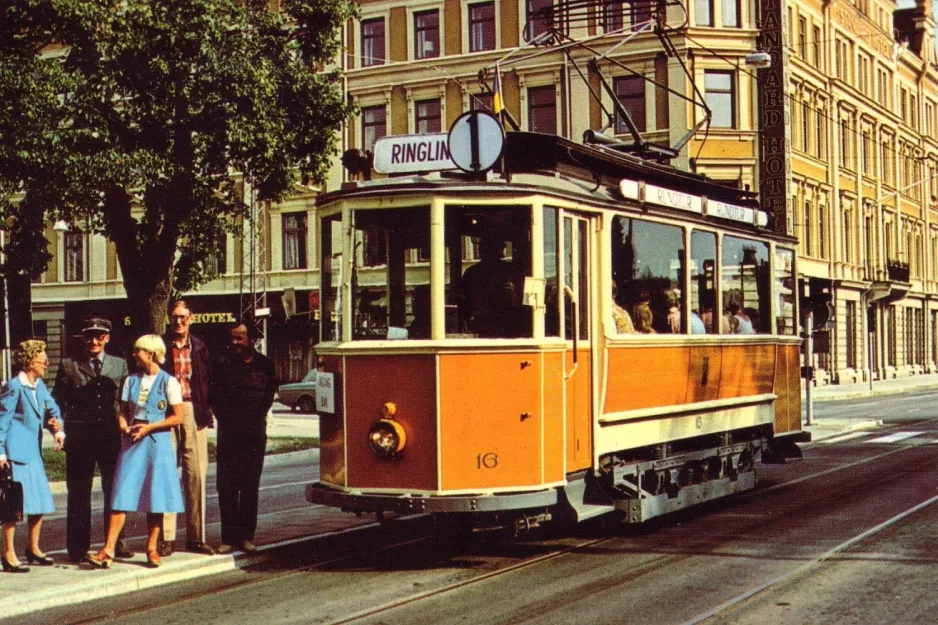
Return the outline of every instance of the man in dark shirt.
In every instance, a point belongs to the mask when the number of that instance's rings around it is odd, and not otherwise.
[[[254,344],[260,334],[252,323],[238,322],[229,329],[229,354],[215,367],[210,394],[211,403],[217,422],[217,487],[221,520],[222,545],[218,548],[218,553],[228,553],[237,548],[250,552],[256,549],[253,542],[257,524],[259,485],[265,456],[267,415],[272,405],[277,383],[274,366],[270,359],[256,351]]]
[[[117,420],[118,402],[121,387],[128,374],[128,367],[124,359],[105,354],[105,347],[109,341],[112,325],[107,319],[92,317],[83,322],[82,331],[85,347],[79,358],[63,360],[56,375],[53,396],[63,413],[67,436],[66,451],[67,514],[66,543],[69,561],[78,563],[85,558],[91,543],[91,499],[95,465],[100,469],[102,490],[104,494],[104,525],[106,529],[109,515],[112,485],[121,443]],[[124,559],[134,555],[119,541],[116,554]]]

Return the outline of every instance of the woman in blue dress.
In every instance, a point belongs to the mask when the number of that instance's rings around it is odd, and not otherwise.
[[[41,454],[41,433],[43,425],[55,434],[56,450],[62,449],[64,435],[60,410],[42,380],[49,363],[43,340],[28,340],[21,343],[14,354],[14,361],[21,371],[4,386],[0,398],[0,470],[5,471],[11,468],[13,480],[22,483],[24,498],[23,513],[27,515],[28,543],[25,555],[27,562],[45,566],[55,563],[39,549],[39,539],[43,515],[53,512],[55,508]],[[14,551],[15,523],[3,523],[2,571],[24,573],[30,570],[18,562]]]
[[[137,339],[134,348],[134,358],[140,370],[127,378],[123,387],[118,420],[123,439],[115,473],[111,507],[106,542],[103,548],[95,554],[88,556],[87,561],[96,568],[108,568],[113,560],[118,539],[129,511],[146,512],[148,521],[147,560],[151,567],[158,567],[161,563],[158,548],[158,539],[164,513],[177,513],[185,511],[170,430],[182,422],[182,392],[179,382],[159,367],[165,360],[166,346],[159,335],[144,335]]]

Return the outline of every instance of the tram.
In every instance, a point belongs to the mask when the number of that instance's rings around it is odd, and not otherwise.
[[[526,528],[548,521],[577,523],[603,514],[631,524],[755,487],[762,453],[796,453],[801,431],[795,239],[775,234],[752,193],[599,145],[580,144],[552,135],[509,131],[498,168],[486,173],[435,172],[352,182],[319,197],[322,341],[317,345],[321,478],[306,487],[307,501],[377,515],[423,513],[468,519],[474,524]]]

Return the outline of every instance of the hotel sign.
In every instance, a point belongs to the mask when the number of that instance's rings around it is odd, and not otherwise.
[[[447,133],[436,133],[434,134],[402,135],[383,137],[376,142],[374,148],[374,168],[377,172],[386,174],[399,173],[415,173],[457,169],[450,156]]]
[[[790,124],[790,107],[785,90],[788,84],[787,31],[785,3],[780,0],[758,0],[761,23],[757,25],[760,32],[760,48],[771,56],[772,62],[770,67],[757,70],[759,141],[759,185],[761,206],[772,218],[771,228],[779,234],[793,234],[793,227],[790,200],[791,168],[789,154],[791,141]]]

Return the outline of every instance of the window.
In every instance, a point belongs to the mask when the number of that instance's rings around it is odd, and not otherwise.
[[[306,245],[307,229],[307,215],[303,213],[284,213],[282,217],[282,226],[283,270],[307,269],[307,249]]]
[[[385,27],[384,18],[377,18],[362,21],[361,26],[362,54],[362,66],[365,67],[385,64]]]
[[[640,75],[614,78],[614,89],[617,99],[628,113],[639,132],[644,132],[646,128],[645,111],[644,88],[645,81]],[[616,110],[616,134],[629,133],[625,120]]]
[[[856,369],[857,365],[857,351],[856,347],[857,341],[857,302],[853,301],[847,301],[845,313],[846,335],[846,364],[848,368]]]
[[[481,110],[494,111],[494,95],[489,93],[470,94],[470,110]]]
[[[414,14],[414,29],[415,37],[414,42],[415,48],[414,53],[414,57],[419,59],[439,57],[440,53],[439,20],[439,14],[438,10],[421,11]]]
[[[807,19],[803,16],[799,16],[798,43],[798,53],[801,58],[807,60]]]
[[[843,239],[844,261],[849,264],[853,262],[854,255],[853,244],[853,223],[852,210],[846,207],[843,211],[843,222],[844,226],[842,230],[843,234]]]
[[[340,340],[342,336],[342,326],[341,311],[345,307],[342,301],[340,286],[342,274],[341,268],[342,233],[341,215],[334,215],[322,219],[320,230],[321,234],[321,243],[320,247],[321,257],[321,286],[320,290],[321,296],[320,335],[321,341]]]
[[[870,174],[870,159],[871,139],[868,131],[864,130],[861,138],[860,151],[861,171],[865,174]]]
[[[694,230],[691,235],[690,278],[691,302],[691,334],[714,334],[718,333],[715,291],[716,257],[716,237],[714,233]]]
[[[64,282],[80,282],[84,280],[84,234],[81,232],[66,232],[64,235],[65,257],[65,267]]]
[[[529,131],[551,134],[555,134],[557,128],[556,111],[555,88],[551,86],[532,88],[528,88],[529,126]]]
[[[496,45],[495,9],[493,1],[484,3],[472,4],[468,6],[469,22],[469,51],[474,52],[495,49]]]
[[[704,73],[705,100],[712,113],[711,125],[716,128],[736,128],[734,74],[730,71],[713,71],[709,70]]]
[[[625,2],[609,2],[603,5],[603,28],[605,33],[621,30],[624,26],[623,11]]]
[[[386,109],[384,105],[379,106],[363,108],[361,116],[362,122],[362,149],[367,150],[373,149],[375,142],[386,135]]]
[[[206,274],[212,277],[223,275],[226,273],[227,252],[227,235],[223,232],[217,239],[216,244],[215,253],[208,257],[206,263]]]
[[[558,227],[558,208],[545,207],[543,211],[543,260],[544,268],[546,308],[545,313],[545,336],[560,337],[559,313],[559,280]]]
[[[816,68],[823,71],[822,65],[821,42],[822,37],[821,34],[821,28],[817,26],[813,26],[813,61]]]
[[[816,132],[815,153],[818,158],[825,158],[827,154],[826,148],[827,128],[827,120],[824,105],[819,103],[815,112],[816,118],[815,130]]]
[[[817,238],[818,256],[822,259],[826,259],[828,255],[827,243],[828,239],[826,228],[827,230],[827,226],[825,216],[825,205],[819,204],[817,212]]]
[[[740,19],[739,0],[722,0],[722,21],[723,27],[729,28],[732,27],[740,27],[741,25]]]
[[[631,6],[631,21],[632,31],[637,31],[647,26],[647,23],[652,19],[651,12],[651,4],[646,0],[638,0]]]
[[[629,315],[634,331],[638,333],[685,333],[686,325],[681,322],[681,312],[684,308],[681,292],[681,271],[685,247],[683,231],[680,227],[649,222],[619,216],[614,219],[612,227],[612,273],[615,303]]]
[[[525,26],[524,37],[526,41],[531,41],[549,31],[555,22],[553,7],[553,0],[526,0],[526,11],[527,21]]]
[[[794,251],[782,249],[777,248],[775,255],[775,288],[777,299],[777,306],[775,322],[776,333],[783,335],[794,335],[797,331],[797,326],[795,322],[795,303]]]
[[[730,236],[724,236],[722,242],[722,254],[721,285],[723,308],[731,333],[736,334],[755,334],[769,331],[771,327],[768,323],[770,307],[768,298],[770,291],[768,264],[769,253],[768,244]]]
[[[849,165],[849,129],[847,119],[842,119],[840,125],[840,145],[841,143],[840,163],[841,167],[847,168]]]
[[[810,109],[808,101],[803,101],[801,105],[801,135],[802,151],[807,153],[809,148],[810,132],[809,128],[810,116]]]
[[[713,26],[713,11],[712,0],[695,0],[695,24],[698,26]]]
[[[524,305],[522,296],[525,276],[531,276],[531,207],[462,206],[446,206],[444,239],[448,248],[447,280],[445,298],[445,331],[449,338],[516,338],[533,336],[533,308]],[[563,301],[562,292],[556,288],[557,237],[547,232],[545,222],[545,235],[552,237],[545,240],[545,252],[553,256],[554,282],[545,291],[545,303],[547,307],[547,326],[556,331],[560,305]],[[469,250],[462,250],[466,241],[478,240],[478,260],[465,261]],[[545,220],[556,215],[556,211],[545,209]],[[545,267],[546,278],[550,279],[552,270],[549,264]],[[429,238],[429,222],[423,228]],[[429,211],[423,211],[424,219],[429,220]],[[422,275],[419,268],[414,268],[415,273]],[[398,216],[396,221],[405,221]]]
[[[405,261],[417,255],[417,250],[429,246],[429,209],[423,207],[393,210],[356,210],[353,215],[354,228],[351,234],[356,248],[361,250],[353,259],[353,264],[363,260],[369,270],[358,273],[353,266],[352,292],[350,306],[353,340],[417,339],[429,339],[432,325],[430,295],[426,272]],[[367,265],[378,260],[381,264]]]
[[[415,126],[417,134],[422,134],[437,133],[441,132],[441,110],[440,99],[420,101],[415,103]]]
[[[804,254],[807,256],[813,256],[814,253],[814,249],[812,233],[812,209],[810,201],[805,200],[803,214],[803,236],[802,238]]]

